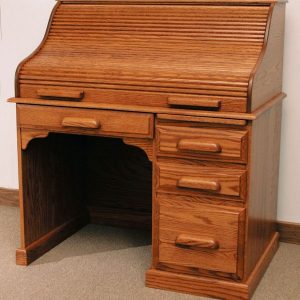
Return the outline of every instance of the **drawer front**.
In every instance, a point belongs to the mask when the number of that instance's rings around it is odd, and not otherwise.
[[[157,182],[158,186],[158,191],[169,192],[179,194],[195,196],[193,195],[218,196],[226,196],[237,200],[246,198],[246,190],[247,172],[243,169],[237,169],[222,167],[210,166],[206,164],[201,165],[200,163],[193,165],[163,163],[159,162],[157,166],[158,174]]]
[[[18,105],[18,121],[20,126],[25,127],[40,127],[55,131],[95,135],[105,135],[128,136],[149,138],[153,137],[153,114],[142,113],[124,112],[104,110],[87,109],[67,108],[52,107],[29,105]]]
[[[44,85],[22,84],[20,86],[20,96],[24,98],[35,98],[49,100],[80,101],[83,102],[106,103],[139,105],[169,108],[179,112],[191,108],[199,110],[209,110],[213,109],[218,111],[227,112],[247,112],[247,103],[246,98],[229,96],[205,96],[201,95],[195,96],[174,93],[146,91],[136,91],[101,88],[88,88],[64,87]]]
[[[213,159],[217,160],[234,161],[246,163],[247,159],[247,130],[231,130],[222,128],[218,129],[212,128],[196,128],[169,126],[159,125],[157,128],[158,150],[158,154],[163,155],[172,155],[181,157]]]
[[[204,270],[227,273],[233,276],[242,277],[241,271],[242,255],[243,251],[242,244],[244,225],[244,208],[230,208],[222,206],[218,206],[202,204],[192,201],[187,201],[177,200],[169,196],[164,195],[158,198],[159,212],[159,263],[189,268],[194,273],[196,268]]]

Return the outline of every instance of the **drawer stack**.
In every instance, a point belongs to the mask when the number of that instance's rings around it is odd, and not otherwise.
[[[155,148],[156,152],[155,173],[155,216],[157,241],[154,245],[155,261],[155,268],[172,272],[177,272],[196,275],[216,276],[222,278],[243,279],[243,263],[244,251],[248,172],[247,164],[248,158],[248,139],[249,129],[245,122],[232,121],[225,124],[199,118],[199,122],[193,122],[164,120],[164,116],[160,115],[157,119]]]
[[[277,249],[278,245],[278,235],[276,229],[277,190],[278,182],[280,137],[282,102],[278,101],[262,113],[251,120],[230,118],[178,116],[167,114],[157,114],[155,125],[153,208],[153,257],[151,269],[146,273],[146,286],[226,299],[249,299]]]

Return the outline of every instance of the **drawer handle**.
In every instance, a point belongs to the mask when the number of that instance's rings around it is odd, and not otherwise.
[[[177,147],[178,149],[184,151],[192,151],[207,152],[218,153],[222,152],[222,148],[220,144],[216,143],[208,143],[202,142],[198,140],[194,139],[182,139],[178,141]]]
[[[59,100],[68,100],[79,101],[83,99],[84,97],[84,91],[70,91],[60,90],[42,89],[38,89],[37,91],[37,95],[39,98]]]
[[[217,192],[218,191],[221,189],[221,186],[219,182],[217,181],[211,181],[200,178],[190,177],[181,177],[177,182],[177,187],[186,188],[197,189],[213,191]]]
[[[205,238],[200,238],[191,236],[185,234],[181,234],[176,237],[175,245],[178,247],[191,249],[196,250],[201,250],[205,249],[210,250],[217,250],[219,247],[219,243],[213,239]]]
[[[100,122],[94,119],[84,118],[66,117],[62,120],[62,126],[65,127],[85,128],[90,129],[97,129],[101,127],[100,124]]]
[[[170,106],[183,106],[200,107],[215,108],[219,109],[221,104],[221,102],[220,100],[208,99],[201,99],[192,97],[190,98],[186,97],[174,96],[170,96],[169,98],[168,96],[167,104]]]

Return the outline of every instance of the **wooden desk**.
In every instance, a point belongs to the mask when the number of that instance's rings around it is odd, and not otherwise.
[[[58,2],[53,12],[45,38],[40,47],[18,67],[16,79],[16,98],[9,100],[17,105],[21,222],[21,245],[17,252],[17,263],[21,265],[29,264],[89,222],[152,229],[153,237],[153,254],[152,265],[146,275],[146,286],[228,299],[249,299],[278,247],[278,234],[275,227],[282,99],[282,64],[285,3],[270,0],[170,1],[83,1],[67,0]]]

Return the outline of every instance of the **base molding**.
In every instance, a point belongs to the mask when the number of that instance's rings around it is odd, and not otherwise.
[[[299,244],[300,246],[300,223],[281,222],[277,222],[277,229],[280,235],[280,241],[283,242],[288,243]]]
[[[277,232],[273,237],[261,258],[247,280],[244,282],[236,282],[232,281],[193,276],[174,273],[152,269],[148,270],[146,274],[146,286],[148,287],[162,289],[191,294],[199,296],[206,296],[232,300],[249,299],[254,292],[259,282],[278,248],[279,236]]]
[[[15,189],[12,189],[0,188],[0,205],[13,206],[19,206],[19,191]]]
[[[47,252],[69,237],[76,232],[89,223],[89,217],[87,213],[84,213],[74,218],[59,226],[47,234],[43,236],[25,248],[16,250],[16,261],[17,265],[27,266]]]

